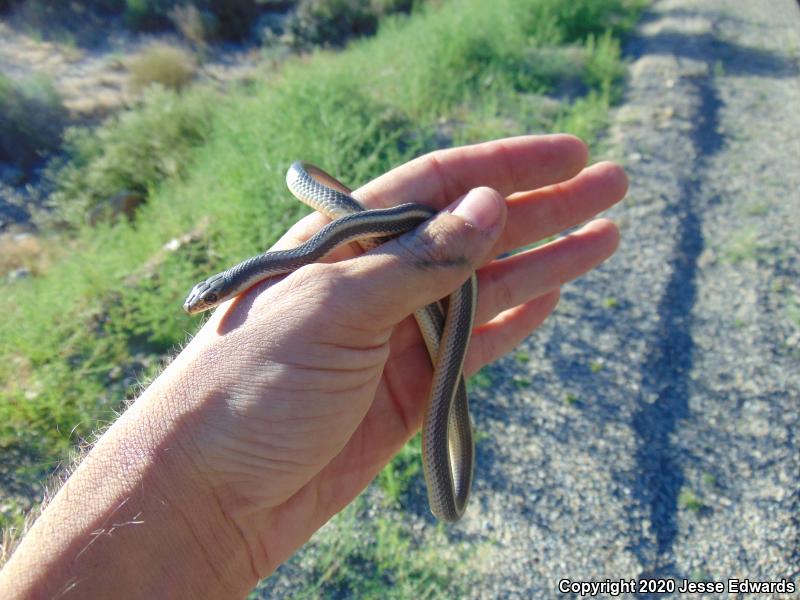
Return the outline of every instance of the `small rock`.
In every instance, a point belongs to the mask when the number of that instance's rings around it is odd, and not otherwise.
[[[16,281],[29,278],[32,274],[30,270],[24,267],[19,267],[9,272],[6,277],[9,282]]]
[[[178,250],[182,245],[182,241],[177,238],[173,238],[167,242],[163,247],[165,250],[174,252]]]

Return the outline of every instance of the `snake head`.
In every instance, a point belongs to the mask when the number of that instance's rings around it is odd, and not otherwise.
[[[222,292],[226,282],[224,276],[220,273],[209,278],[195,285],[190,292],[183,305],[184,310],[190,314],[194,314],[208,310],[222,303],[227,297]]]

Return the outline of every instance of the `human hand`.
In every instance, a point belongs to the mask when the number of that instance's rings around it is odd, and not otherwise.
[[[101,438],[47,506],[0,574],[0,590],[9,598],[56,597],[233,597],[247,594],[259,578],[269,575],[331,517],[353,499],[421,425],[431,376],[430,362],[411,312],[450,293],[477,269],[479,293],[474,330],[464,367],[467,376],[508,351],[540,324],[557,304],[560,285],[588,271],[613,253],[619,236],[612,222],[600,219],[563,238],[500,260],[495,258],[587,220],[622,199],[628,184],[622,168],[606,162],[584,169],[587,149],[578,139],[561,135],[513,138],[436,152],[396,168],[353,193],[368,208],[413,201],[449,209],[411,232],[357,257],[344,248],[331,257],[332,263],[308,265],[278,281],[264,283],[220,307],[178,357]],[[311,236],[325,220],[318,213],[301,220],[276,244],[276,249],[294,246]],[[456,209],[451,205],[466,194]]]
[[[335,263],[308,265],[278,282],[267,282],[221,307],[163,377],[174,378],[192,391],[196,425],[191,436],[193,462],[220,499],[222,508],[246,535],[260,576],[268,575],[317,529],[358,494],[420,426],[430,383],[431,365],[411,312],[449,294],[477,268],[479,296],[474,331],[464,370],[467,376],[510,350],[544,320],[557,304],[560,285],[596,266],[614,251],[618,237],[615,225],[601,219],[566,237],[505,259],[495,257],[550,236],[583,221],[621,199],[628,183],[620,167],[603,162],[581,172],[587,158],[584,144],[568,136],[520,137],[438,152],[407,163],[353,193],[368,208],[415,201],[443,209],[478,186],[461,205],[473,206],[473,227],[465,227],[458,210],[437,216],[418,230],[353,259],[352,251],[339,251]],[[308,239],[325,220],[316,213],[296,224],[273,249],[292,247]]]

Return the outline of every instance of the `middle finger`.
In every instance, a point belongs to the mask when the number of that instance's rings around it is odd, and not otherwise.
[[[615,224],[607,219],[599,219],[591,222],[579,230],[542,246],[491,263],[478,270],[478,299],[475,318],[476,327],[486,323],[502,312],[550,292],[566,282],[576,278],[595,267],[611,255],[618,245],[619,233]]]
[[[621,200],[627,191],[628,183],[627,177],[621,166],[608,162],[601,162],[587,168],[570,180],[534,190],[515,194],[508,198],[508,217],[505,229],[493,250],[492,258],[557,234],[589,219]]]

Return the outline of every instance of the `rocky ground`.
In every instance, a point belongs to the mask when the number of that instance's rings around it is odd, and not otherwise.
[[[486,434],[479,446],[475,497],[462,526],[468,536],[492,542],[481,560],[485,572],[474,598],[559,598],[558,581],[652,578],[707,580],[794,581],[800,590],[800,253],[798,242],[800,196],[800,10],[794,1],[656,0],[626,49],[632,60],[626,96],[616,115],[609,145],[630,172],[629,198],[609,214],[622,226],[622,243],[616,256],[595,273],[567,287],[555,316],[524,344],[525,353],[495,366],[492,387],[472,395],[477,428]],[[787,595],[739,595],[727,592],[707,597],[791,597]],[[685,596],[680,594],[622,594],[622,597]]]

